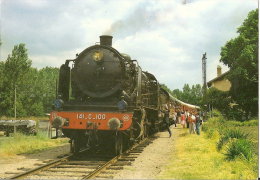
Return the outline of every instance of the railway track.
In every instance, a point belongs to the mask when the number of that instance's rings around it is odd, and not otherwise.
[[[147,145],[148,145],[155,139],[150,137],[151,138],[146,138],[137,144],[136,144],[122,154],[115,157],[100,155],[88,155],[82,151],[78,156],[73,155],[69,155],[57,160],[17,175],[10,177],[10,179],[61,179],[108,179],[106,178],[112,179],[115,174],[125,166],[129,166],[134,161]]]

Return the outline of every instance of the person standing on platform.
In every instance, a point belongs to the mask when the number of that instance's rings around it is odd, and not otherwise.
[[[166,106],[164,113],[164,122],[169,133],[169,137],[171,137],[172,133],[170,129],[169,112],[170,114],[168,107]]]
[[[176,128],[177,126],[176,127],[177,119],[177,114],[174,110],[173,115],[173,122],[175,125]]]
[[[189,132],[191,135],[192,131],[192,127],[193,129],[192,124],[191,113],[189,113],[189,115],[187,119],[188,119],[187,123],[189,123]]]
[[[179,108],[177,111],[177,121],[180,125],[181,121],[181,113]]]
[[[191,133],[195,134],[195,127],[196,129],[195,125],[196,119],[194,112],[191,114]]]
[[[189,127],[189,123],[188,118],[190,113],[187,111],[185,111],[186,120],[187,126],[188,129]]]
[[[199,110],[196,116],[196,132],[199,136],[200,134],[200,125],[202,121],[200,117],[200,112]]]
[[[181,117],[181,123],[183,128],[185,128],[186,121],[186,117],[184,113],[185,112],[182,112]]]

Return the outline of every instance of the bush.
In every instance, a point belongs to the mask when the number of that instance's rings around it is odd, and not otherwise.
[[[219,111],[215,109],[213,109],[212,113],[213,117],[223,117],[220,111]]]
[[[251,160],[252,158],[252,145],[250,141],[246,139],[239,139],[237,140],[232,142],[227,148],[225,155],[227,160],[233,160],[238,157],[241,156],[248,160]]]
[[[202,130],[206,132],[209,132],[210,129],[214,129],[212,130],[217,131],[221,134],[221,131],[226,128],[222,127],[225,126],[226,126],[226,121],[220,113],[219,115],[217,111],[215,111],[216,113],[215,112],[216,117],[213,117],[208,120],[208,121],[203,124],[203,126]]]
[[[220,150],[221,150],[224,145],[231,139],[245,139],[247,138],[249,134],[245,133],[238,129],[228,129],[226,130],[225,130],[223,135],[220,138],[217,144],[217,149]]]
[[[254,120],[256,119],[252,120],[251,120],[243,122],[244,125],[247,126],[258,126],[258,120]]]
[[[221,136],[218,142],[217,143],[217,149],[218,151],[222,149],[222,148],[229,140],[230,139],[225,136]]]
[[[206,138],[212,138],[214,134],[215,130],[214,132],[214,129],[209,129],[207,132],[206,136],[208,137]]]
[[[238,121],[227,121],[227,125],[230,126],[237,126],[235,127],[244,126],[258,126],[258,120],[254,119],[253,120],[245,121],[244,122]]]

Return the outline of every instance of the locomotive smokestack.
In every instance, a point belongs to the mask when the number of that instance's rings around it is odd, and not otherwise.
[[[113,37],[109,35],[104,35],[100,36],[100,45],[108,46],[112,46],[112,39]]]

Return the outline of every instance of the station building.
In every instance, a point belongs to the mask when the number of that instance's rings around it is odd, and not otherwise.
[[[226,72],[222,74],[222,69],[218,64],[217,71],[217,77],[213,79],[208,82],[207,83],[208,88],[214,87],[215,88],[221,91],[229,91],[231,87],[231,83],[226,77],[229,72],[229,71]]]

